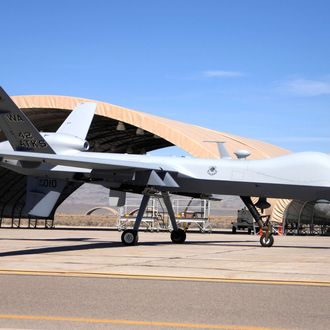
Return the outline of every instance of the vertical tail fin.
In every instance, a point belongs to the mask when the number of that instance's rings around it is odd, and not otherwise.
[[[30,151],[34,152],[56,154],[53,150],[35,127],[27,117],[22,110],[20,110],[12,100],[0,86],[0,127],[11,145],[15,151]]]
[[[70,114],[67,118],[62,124],[57,131],[57,133],[67,134],[72,135],[79,138],[83,140],[86,139],[87,134],[90,126],[93,119],[97,104],[93,103],[83,102],[78,105]]]

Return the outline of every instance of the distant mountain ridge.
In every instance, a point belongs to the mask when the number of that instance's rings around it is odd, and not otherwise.
[[[89,184],[85,184],[81,187],[69,197],[65,201],[57,210],[57,213],[64,214],[84,214],[93,207],[100,207],[109,206],[109,191],[108,189],[98,185]],[[211,215],[236,215],[238,209],[242,209],[243,204],[239,198],[235,196],[227,196],[219,195],[219,197],[223,199],[221,202],[211,202]],[[129,202],[138,205],[141,198],[141,196],[136,194],[128,194],[127,198]],[[185,197],[179,196],[177,198],[181,199]],[[188,202],[190,198],[187,198],[187,204]]]

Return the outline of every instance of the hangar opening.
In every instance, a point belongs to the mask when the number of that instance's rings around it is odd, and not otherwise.
[[[293,200],[288,206],[284,215],[284,219],[283,221],[285,230],[287,234],[300,235],[330,235],[330,202],[325,200],[321,200],[316,202]]]

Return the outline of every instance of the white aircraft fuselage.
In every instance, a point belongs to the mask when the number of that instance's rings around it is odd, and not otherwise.
[[[118,154],[81,151],[74,149],[67,149],[55,155],[47,155],[25,152],[21,152],[21,157],[11,149],[8,143],[2,142],[0,146],[0,152],[6,151],[7,155],[0,164],[2,166],[23,174],[51,178],[58,178],[70,180],[79,180],[75,174],[80,173],[85,175],[80,179],[85,182],[90,178],[90,182],[100,184],[100,180],[94,180],[103,178],[104,185],[118,189],[124,189],[128,187],[140,186],[138,181],[136,184],[129,174],[118,186],[118,181],[113,179],[117,172],[120,175],[148,170],[152,170],[157,173],[166,172],[171,174],[178,186],[153,184],[160,190],[167,190],[172,192],[185,193],[219,194],[249,196],[256,196],[307,200],[330,199],[330,156],[324,153],[312,152],[306,152],[291,154],[269,159],[257,160],[207,159],[199,159],[187,157],[165,157],[145,155]],[[36,167],[22,167],[19,160],[28,160],[32,162],[36,161],[41,164]],[[15,153],[14,160],[11,160],[10,152]],[[102,177],[98,177],[98,172],[102,172]],[[47,133],[44,134],[47,142]]]

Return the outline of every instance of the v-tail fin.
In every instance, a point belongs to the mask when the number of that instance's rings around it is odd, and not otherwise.
[[[62,124],[57,131],[57,133],[66,134],[72,135],[81,139],[85,140],[92,121],[94,116],[97,105],[95,103],[83,102],[78,105],[70,114]]]
[[[12,147],[16,151],[26,151],[42,153],[55,154],[54,150],[49,145],[36,128],[24,113],[12,100],[0,86],[0,127]]]

